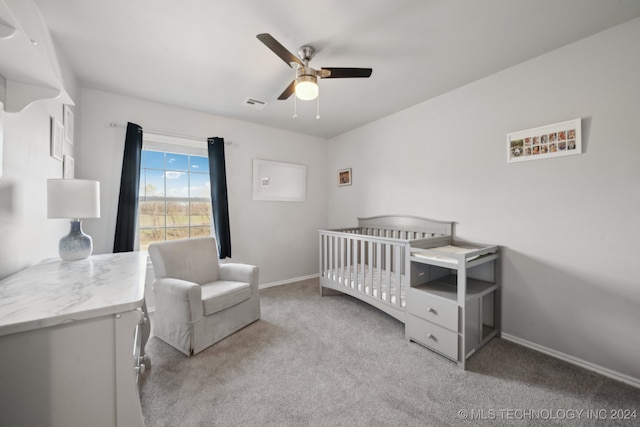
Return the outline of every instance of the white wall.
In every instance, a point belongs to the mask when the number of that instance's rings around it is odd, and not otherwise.
[[[62,161],[50,157],[50,117],[54,117],[63,124],[63,105],[58,99],[43,101],[37,101],[18,113],[7,113],[0,110],[0,134],[3,141],[0,145],[2,166],[0,180],[0,254],[0,279],[47,258],[58,257],[58,243],[61,237],[68,233],[70,226],[68,220],[60,219],[47,219],[47,206],[46,181],[50,178],[62,178]],[[73,100],[77,103],[79,90],[74,75],[68,67],[64,57],[58,57],[66,89]],[[77,137],[79,129],[77,105],[71,109],[76,112],[75,130],[76,140],[74,145],[64,142],[63,153],[74,157],[81,140]],[[4,101],[5,89],[0,87],[0,101]]]
[[[638,126],[640,107],[640,58],[637,42],[640,38],[640,19],[637,19],[330,140],[327,183],[330,227],[355,225],[357,216],[396,213],[457,221],[456,235],[466,240],[503,245],[503,331],[512,338],[615,373],[620,378],[640,382],[640,286],[640,190],[640,151]],[[506,133],[576,118],[583,118],[583,154],[521,163],[506,164]],[[353,186],[336,187],[336,170],[347,167],[353,168]]]
[[[125,124],[129,121],[151,130],[201,137],[219,136],[233,144],[225,146],[233,261],[254,264],[260,267],[260,284],[266,284],[316,274],[318,254],[317,230],[326,226],[326,140],[184,109],[89,89],[82,89],[82,120],[81,133],[83,142],[80,155],[80,172],[83,178],[100,180],[101,184],[102,219],[85,220],[85,231],[93,237],[95,254],[112,252],[125,133],[124,129],[110,127],[110,123]],[[307,202],[269,202],[252,200],[252,158],[272,160],[307,165]]]

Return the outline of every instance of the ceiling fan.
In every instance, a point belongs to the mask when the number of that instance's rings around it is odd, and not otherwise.
[[[273,37],[267,33],[257,34],[257,38],[284,61],[290,67],[295,63],[297,67],[296,72],[296,77],[282,93],[278,98],[280,100],[287,100],[294,92],[299,100],[312,100],[318,98],[318,78],[326,79],[329,78],[367,78],[371,76],[372,72],[372,68],[353,68],[325,67],[318,69],[311,68],[308,63],[314,56],[316,52],[312,46],[306,45],[301,47],[298,51],[299,57],[295,56]]]

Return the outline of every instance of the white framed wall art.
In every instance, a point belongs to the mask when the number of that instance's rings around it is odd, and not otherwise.
[[[581,119],[576,119],[520,131],[507,134],[507,162],[516,162],[579,154],[582,154],[581,127]]]
[[[253,200],[262,201],[285,201],[300,202],[306,200],[306,179],[307,167],[304,165],[258,159],[253,159]]]

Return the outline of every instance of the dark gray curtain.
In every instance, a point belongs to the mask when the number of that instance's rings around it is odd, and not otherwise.
[[[225,161],[224,146],[224,139],[218,137],[208,138],[208,147],[209,169],[211,188],[212,210],[213,214],[214,226],[220,259],[231,257],[231,246],[228,204]]]
[[[128,123],[126,133],[121,179],[116,225],[113,253],[133,251],[134,247],[136,232],[136,225],[138,206],[138,200],[143,132],[141,127],[132,123]]]

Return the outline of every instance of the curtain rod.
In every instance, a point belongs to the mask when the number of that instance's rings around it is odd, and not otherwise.
[[[153,134],[171,137],[194,140],[202,142],[208,142],[208,138],[198,137],[180,134],[154,130],[150,129],[143,128],[143,132],[145,131]],[[126,129],[127,125],[120,124],[111,122],[109,126],[112,127],[122,128]],[[225,145],[229,145],[233,143],[225,141]]]

